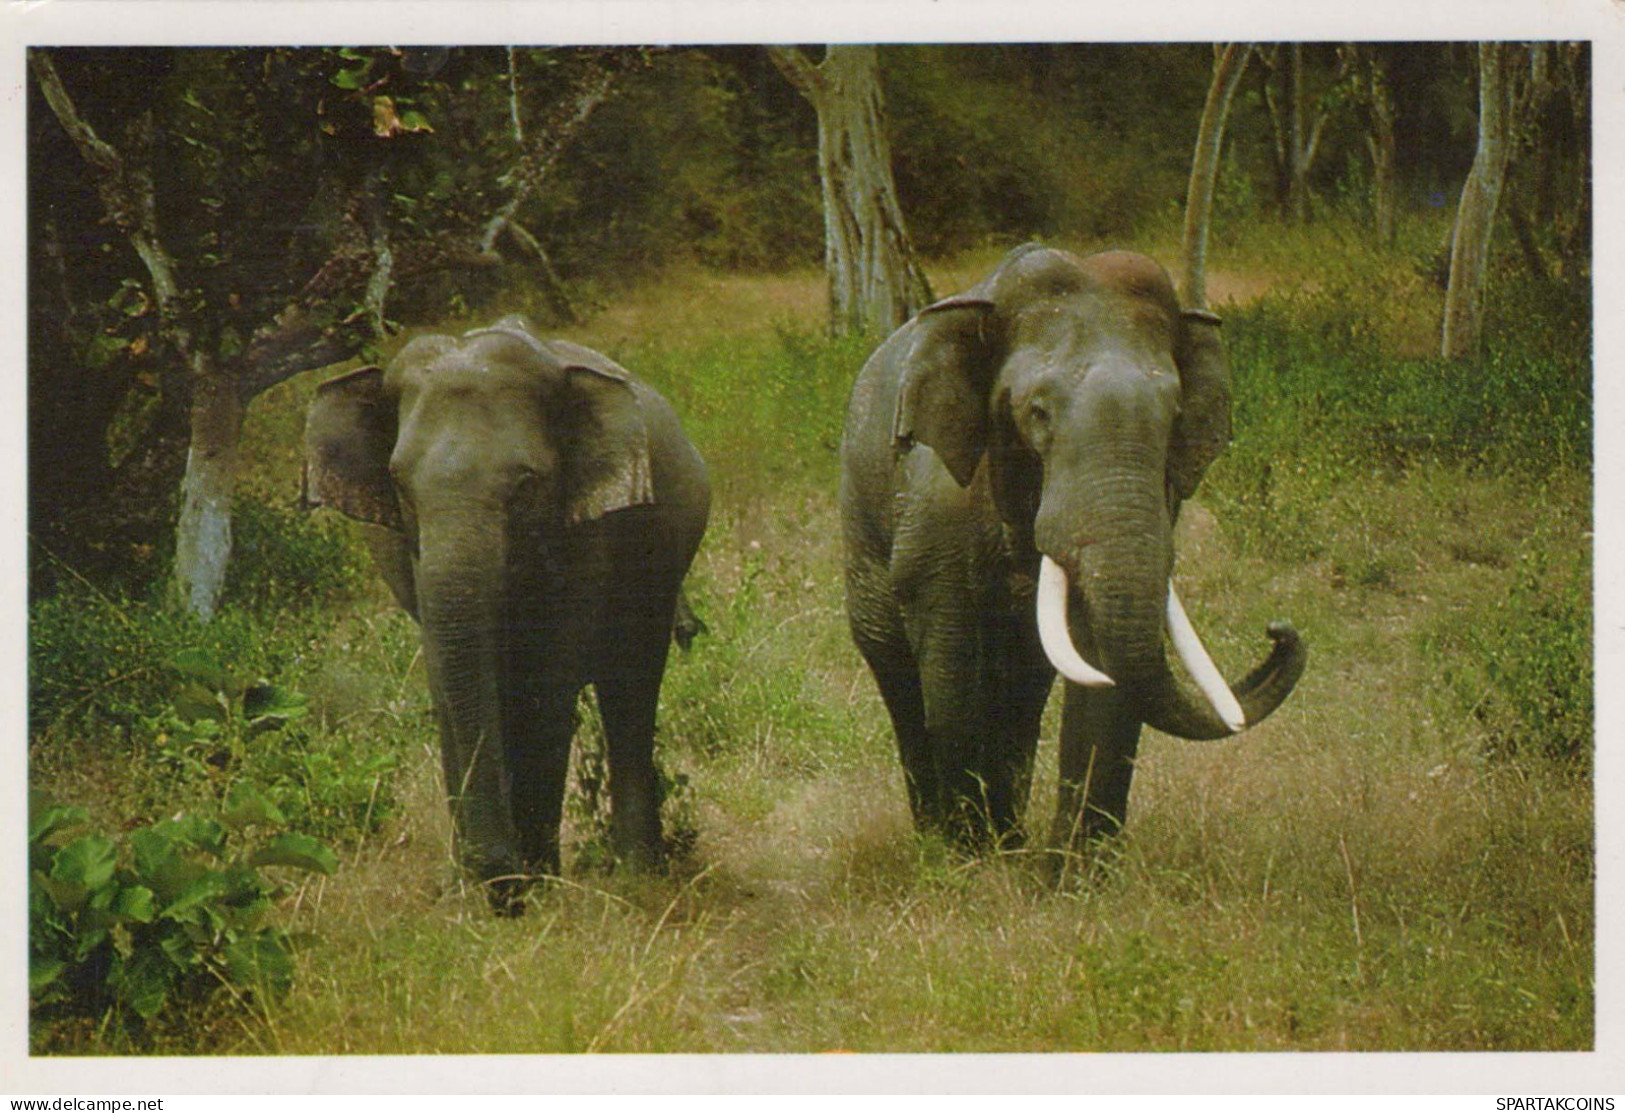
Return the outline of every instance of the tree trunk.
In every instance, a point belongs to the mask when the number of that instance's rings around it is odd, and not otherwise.
[[[1204,107],[1193,157],[1187,196],[1183,237],[1184,275],[1183,301],[1189,308],[1206,308],[1205,270],[1211,213],[1227,117],[1233,96],[1243,74],[1251,49],[1251,44],[1230,43],[1216,46],[1213,76]]]
[[[931,300],[928,281],[916,261],[896,193],[887,138],[876,48],[872,45],[828,46],[823,62],[815,66],[795,47],[768,47],[776,66],[813,105],[819,124],[819,159],[824,215],[831,330],[838,334],[862,331],[881,335],[899,326]]]
[[[1293,220],[1298,223],[1306,222],[1308,214],[1307,191],[1309,160],[1306,155],[1305,120],[1307,113],[1305,89],[1303,44],[1295,41],[1290,48],[1290,174],[1288,184],[1289,209]]]
[[[1507,76],[1507,55],[1514,47],[1500,43],[1486,43],[1479,46],[1479,117],[1478,142],[1474,161],[1463,188],[1451,240],[1450,273],[1444,308],[1441,352],[1445,359],[1459,359],[1477,355],[1481,339],[1484,296],[1495,217],[1508,162],[1510,109]]]
[[[1371,158],[1373,173],[1372,196],[1375,230],[1378,241],[1384,245],[1393,243],[1396,232],[1396,111],[1386,65],[1378,47],[1366,47],[1365,94],[1368,111],[1367,147]]]
[[[182,507],[177,527],[174,571],[177,591],[184,605],[203,621],[211,619],[218,608],[231,551],[231,506],[237,476],[238,448],[245,408],[233,381],[226,376],[200,367],[192,379],[191,437],[182,489]]]

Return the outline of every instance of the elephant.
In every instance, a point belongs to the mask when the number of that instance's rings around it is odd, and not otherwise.
[[[1089,858],[1123,825],[1142,725],[1192,741],[1227,737],[1266,718],[1289,695],[1304,670],[1307,649],[1290,623],[1270,623],[1268,658],[1233,686],[1225,684],[1191,627],[1171,583],[1174,522],[1231,433],[1229,370],[1217,316],[1180,306],[1166,270],[1144,255],[1116,250],[1083,257],[1030,243],[1009,253],[985,280],[918,313],[875,349],[853,384],[842,438],[839,504],[845,547],[845,589],[850,633],[876,682],[894,729],[914,824],[970,851],[1024,844],[1021,816],[1029,792],[1041,718],[1057,672],[1064,678],[1057,802],[1048,861]],[[1175,676],[1164,642],[1164,630],[1196,686]]]
[[[593,685],[604,727],[610,783],[612,847],[617,858],[640,868],[662,862],[661,785],[653,757],[657,702],[673,634],[690,637],[698,626],[681,589],[708,522],[710,490],[706,467],[666,400],[609,358],[571,342],[538,339],[523,318],[512,316],[458,336],[426,335],[411,339],[385,368],[365,367],[319,385],[305,422],[305,498],[364,523],[376,563],[398,602],[418,623],[442,745],[442,765],[459,861],[481,881],[498,912],[518,913],[531,880],[560,873],[560,825],[578,693]]]

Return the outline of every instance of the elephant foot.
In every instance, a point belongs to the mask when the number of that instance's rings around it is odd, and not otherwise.
[[[515,918],[524,914],[527,906],[527,896],[533,884],[532,879],[527,877],[500,877],[485,882],[486,895],[491,908],[496,915],[506,918]]]
[[[1070,848],[1052,847],[1038,853],[1040,874],[1046,883],[1059,890],[1071,890],[1094,887],[1108,881],[1115,873],[1122,856],[1122,845],[1113,835],[1102,832],[1080,840]]]
[[[502,917],[516,917],[524,913],[527,895],[541,875],[520,864],[516,856],[509,853],[500,851],[471,860],[465,859],[465,866],[480,882],[493,912]]]

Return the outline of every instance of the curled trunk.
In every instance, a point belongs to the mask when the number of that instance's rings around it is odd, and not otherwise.
[[[1129,700],[1144,723],[1172,736],[1193,740],[1224,738],[1267,717],[1291,692],[1303,670],[1307,654],[1293,627],[1284,623],[1270,624],[1269,634],[1275,644],[1266,660],[1238,683],[1228,685],[1235,701],[1211,699],[1176,676],[1168,662],[1163,635],[1165,622],[1177,622],[1183,611],[1170,595],[1166,559],[1154,559],[1143,552],[1145,541],[1092,546],[1076,566],[1080,568],[1072,613],[1074,631],[1087,632],[1091,659]],[[1176,637],[1190,637],[1189,633],[1176,631]],[[1193,653],[1205,659],[1199,645]]]

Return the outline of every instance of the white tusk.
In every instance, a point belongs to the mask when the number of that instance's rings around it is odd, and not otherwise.
[[[1113,685],[1111,678],[1088,664],[1077,651],[1072,642],[1067,623],[1067,603],[1068,585],[1065,571],[1048,556],[1043,556],[1038,580],[1036,606],[1038,626],[1041,644],[1050,662],[1067,681],[1090,687],[1108,687]]]
[[[1247,726],[1244,712],[1201,642],[1177,596],[1170,580],[1168,593],[1167,612],[1169,632],[1176,652],[1198,686],[1227,725],[1237,733]]]

